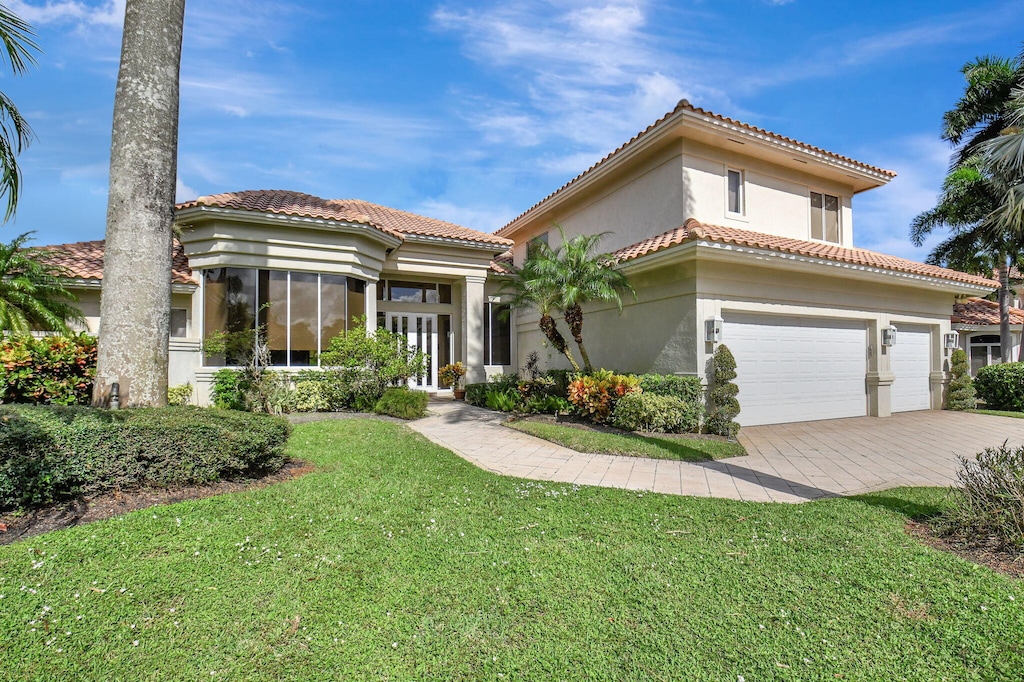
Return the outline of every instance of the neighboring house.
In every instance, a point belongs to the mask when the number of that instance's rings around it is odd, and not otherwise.
[[[1001,362],[1001,351],[999,307],[997,302],[979,298],[972,298],[955,304],[951,319],[952,329],[959,334],[959,346],[968,353],[972,375],[976,374],[979,369],[990,364],[995,364]],[[1024,310],[1012,306],[1009,310],[1012,344],[1010,351],[1011,361],[1017,361],[1020,352],[1021,332],[1024,323]]]
[[[957,296],[985,296],[998,284],[994,280],[854,248],[853,195],[888,183],[894,173],[694,107],[684,100],[670,113],[495,233],[515,241],[514,261],[521,264],[530,240],[558,238],[551,225],[559,223],[567,235],[611,231],[603,246],[614,253],[639,294],[637,300],[626,300],[621,314],[612,306],[590,306],[584,332],[591,357],[600,365],[630,372],[655,371],[707,376],[708,363],[716,345],[708,328],[721,327],[720,339],[736,356],[742,424],[747,425],[866,415],[885,416],[898,411],[941,408],[951,310]],[[543,347],[535,313],[517,315],[518,356]],[[899,329],[888,346],[890,327]]]
[[[895,174],[680,102],[674,110],[493,235],[361,201],[327,200],[292,192],[256,191],[208,196],[177,206],[182,251],[175,274],[175,327],[185,333],[172,341],[171,385],[191,380],[206,401],[212,373],[231,358],[203,356],[200,343],[214,331],[265,327],[275,365],[294,370],[311,366],[329,339],[364,314],[369,327],[384,326],[407,334],[412,344],[431,355],[430,370],[416,385],[435,391],[437,366],[458,359],[469,365],[469,383],[522,366],[529,351],[538,350],[551,367],[565,362],[544,345],[535,311],[516,310],[509,321],[500,289],[512,263],[522,264],[530,240],[558,238],[557,221],[568,235],[610,231],[602,246],[612,252],[636,289],[638,299],[626,298],[621,314],[614,306],[588,306],[584,334],[594,363],[621,371],[707,375],[708,362],[717,343],[726,342],[736,357],[743,425],[869,415],[942,407],[951,308],[957,297],[988,295],[996,281],[854,248],[852,195],[887,183]],[[80,276],[88,315],[95,314],[100,274],[95,264]],[[102,246],[64,245],[69,254]]]

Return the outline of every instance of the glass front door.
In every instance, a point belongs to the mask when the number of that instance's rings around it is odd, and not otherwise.
[[[432,392],[437,390],[438,331],[436,314],[405,313],[389,312],[386,317],[387,328],[394,333],[404,335],[410,348],[423,352],[426,358],[424,375],[410,379],[409,384],[410,388]]]

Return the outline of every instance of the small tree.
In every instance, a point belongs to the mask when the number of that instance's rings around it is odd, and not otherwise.
[[[951,380],[948,387],[947,396],[947,410],[971,410],[976,408],[976,392],[969,371],[969,365],[966,352],[962,349],[957,349],[952,354],[950,360],[950,370]]]
[[[737,376],[735,358],[725,344],[717,346],[712,359],[712,386],[710,394],[710,406],[709,415],[705,423],[709,433],[735,438],[741,426],[734,419],[740,412],[740,406],[736,396],[740,389],[733,381]]]

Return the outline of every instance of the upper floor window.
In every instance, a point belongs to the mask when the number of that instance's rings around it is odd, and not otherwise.
[[[452,288],[450,284],[440,284],[391,280],[382,280],[377,287],[377,300],[386,301],[412,303],[451,304]]]
[[[840,239],[840,202],[838,197],[818,192],[810,192],[811,208],[811,239],[838,243]]]
[[[530,258],[538,245],[542,244],[548,247],[549,243],[549,232],[545,232],[530,239],[527,245],[527,258]]]
[[[729,169],[727,172],[727,212],[731,214],[743,215],[745,213],[744,200],[744,183],[743,172],[739,170]]]

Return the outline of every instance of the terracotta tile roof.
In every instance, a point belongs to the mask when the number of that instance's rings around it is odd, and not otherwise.
[[[54,254],[46,260],[64,268],[72,278],[88,280],[102,280],[103,274],[104,240],[82,242],[38,247]],[[174,238],[172,256],[172,282],[179,284],[198,284],[197,280],[192,275],[187,256],[178,240]]]
[[[513,253],[511,249],[508,250],[493,259],[490,264],[490,270],[497,274],[512,274],[513,258]]]
[[[826,243],[795,239],[702,223],[691,218],[682,226],[613,252],[612,256],[619,262],[629,261],[685,242],[702,240],[768,250],[865,266],[955,281],[973,285],[996,288],[999,283],[990,279],[858,248],[849,248]]]
[[[679,101],[676,107],[574,178],[535,204],[494,233],[501,235],[519,220],[562,191],[577,183],[613,158],[651,133],[681,111],[687,111],[725,124],[732,125],[768,138],[774,141],[795,146],[806,151],[818,154],[856,166],[863,170],[884,175],[890,178],[897,176],[897,172],[861,162],[856,160],[792,138],[697,107],[684,99]]]
[[[298,192],[278,190],[250,190],[246,191],[203,196],[176,206],[180,210],[202,206],[332,220],[367,224],[389,235],[402,239],[409,235],[452,239],[504,246],[511,246],[511,241],[493,234],[477,231],[451,223],[355,199],[326,199]]]
[[[971,298],[965,301],[955,304],[951,320],[952,324],[977,325],[1000,325],[998,302],[980,298]],[[1009,311],[1010,325],[1024,325],[1024,310],[1011,307]]]

